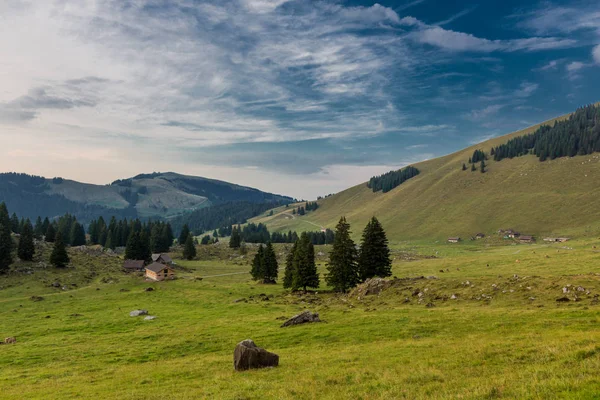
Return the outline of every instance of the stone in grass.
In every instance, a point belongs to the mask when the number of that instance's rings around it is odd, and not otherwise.
[[[307,323],[321,322],[320,318],[318,313],[313,313],[307,310],[294,316],[281,325],[281,327],[285,327]]]
[[[6,339],[5,337],[4,344],[15,344],[16,342],[16,338],[14,337],[7,337]]]
[[[145,317],[144,320],[148,321],[153,320],[157,318],[156,316],[151,316],[149,315]]]
[[[151,292],[155,290],[155,289],[151,287],[148,287],[143,290],[146,292]]]
[[[237,344],[234,353],[234,369],[237,371],[244,371],[250,369],[254,369],[270,367],[275,367],[279,365],[279,356],[264,349],[259,347],[251,339],[247,339]]]
[[[148,311],[146,310],[133,310],[135,311],[131,311],[129,315],[132,317],[136,317],[144,315],[148,315]]]

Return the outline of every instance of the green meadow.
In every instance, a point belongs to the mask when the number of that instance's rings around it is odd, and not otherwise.
[[[403,242],[393,246],[394,276],[390,287],[378,295],[332,294],[324,287],[315,293],[291,294],[279,285],[256,284],[247,273],[254,248],[242,257],[222,246],[201,246],[198,261],[176,261],[180,267],[178,280],[151,284],[138,275],[127,275],[119,270],[120,258],[90,254],[70,249],[74,267],[61,271],[41,267],[36,263],[17,266],[22,272],[0,277],[0,337],[16,336],[17,344],[0,345],[0,399],[400,399],[600,399],[600,303],[600,239],[577,240],[561,244],[522,245],[490,238],[453,245],[441,242]],[[247,338],[280,355],[280,367],[235,373],[232,356],[235,344]],[[280,329],[282,321],[306,309],[319,313],[323,322]],[[158,317],[153,322],[129,316],[130,311],[141,308]],[[318,247],[321,278],[325,270],[327,247]],[[282,267],[287,247],[276,246]],[[55,281],[62,283],[58,289],[50,285]],[[570,301],[556,302],[564,296]]]

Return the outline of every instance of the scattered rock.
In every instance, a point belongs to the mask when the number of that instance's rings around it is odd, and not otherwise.
[[[307,310],[294,316],[285,322],[281,327],[285,327],[302,324],[307,323],[321,322],[318,313],[312,313]]]
[[[14,337],[8,337],[4,339],[4,344],[15,344],[16,342],[16,338]]]
[[[145,317],[144,320],[149,321],[149,320],[153,320],[157,318],[156,316],[151,316],[149,315]]]
[[[377,294],[386,289],[391,285],[390,281],[379,278],[371,278],[373,279],[368,279],[363,283],[357,286],[350,294],[351,297],[360,297]]]
[[[451,294],[453,295],[449,298],[453,300],[454,300],[458,298],[455,294]]]
[[[569,298],[565,296],[566,297],[561,297],[557,299],[556,298],[556,302],[569,302],[570,300]]]
[[[36,295],[32,296],[31,295],[30,300],[31,300],[35,302],[41,301],[45,299],[41,296],[34,296]]]
[[[153,287],[148,287],[143,290],[146,292],[151,292],[155,290]]]
[[[579,292],[585,292],[585,288],[584,288],[580,286],[579,286],[575,289]]]
[[[233,302],[236,303],[244,302],[247,303],[248,301],[248,300],[244,298],[240,298],[238,299],[237,299]]]
[[[61,287],[61,284],[59,282],[55,282],[51,284],[51,286],[57,288]]]
[[[435,304],[431,303],[429,303],[425,306],[428,308],[431,308],[435,307]]]
[[[136,317],[144,315],[148,315],[148,311],[146,310],[133,310],[135,311],[131,311],[129,315],[132,317]]]
[[[569,289],[567,287],[563,287],[562,290],[563,293],[565,294],[569,292]]]
[[[234,350],[234,369],[237,371],[244,371],[249,369],[253,369],[271,367],[275,367],[279,365],[279,356],[264,349],[257,346],[250,338],[239,343]]]

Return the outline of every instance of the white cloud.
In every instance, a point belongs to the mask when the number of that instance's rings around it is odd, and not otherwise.
[[[483,38],[479,38],[471,34],[449,30],[436,26],[430,26],[412,17],[405,17],[400,22],[402,25],[415,27],[419,28],[408,35],[417,42],[434,46],[450,51],[461,52],[482,52],[487,53],[497,51],[511,52],[518,51],[536,51],[556,49],[573,47],[578,42],[573,39],[569,39],[549,37],[537,37],[507,40],[491,40]]]
[[[480,122],[498,113],[505,105],[496,104],[495,105],[491,105],[484,108],[480,109],[471,110],[468,114],[465,114],[465,118],[474,122]]]
[[[576,72],[586,67],[586,64],[576,61],[577,62],[572,62],[568,64],[567,64],[566,68],[568,72]]]
[[[596,64],[600,65],[600,45],[596,45],[598,46],[595,46],[592,52],[592,56]]]

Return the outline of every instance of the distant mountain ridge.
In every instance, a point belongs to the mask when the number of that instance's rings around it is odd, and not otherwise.
[[[117,180],[108,185],[89,184],[61,178],[47,178],[16,173],[0,173],[0,201],[5,201],[11,213],[15,212],[21,217],[35,218],[39,216],[55,217],[68,212],[84,222],[100,216],[115,216],[121,218],[170,218],[180,216],[192,211],[216,205],[234,202],[263,203],[273,203],[277,204],[293,201],[290,197],[264,192],[253,188],[207,178],[183,175],[171,172],[164,173],[141,174],[131,178]]]

